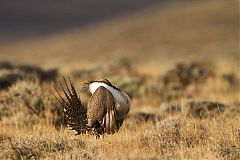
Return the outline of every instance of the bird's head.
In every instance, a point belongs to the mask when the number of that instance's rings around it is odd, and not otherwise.
[[[108,88],[109,88],[109,87],[114,89],[118,91],[122,91],[120,89],[112,85],[112,84],[109,80],[105,78],[106,79],[101,79],[93,81],[89,81],[83,84],[82,85],[82,91],[90,91],[92,93],[100,86],[104,86]]]
[[[98,82],[104,83],[110,86],[112,86],[112,85],[108,79],[102,79],[95,81]]]

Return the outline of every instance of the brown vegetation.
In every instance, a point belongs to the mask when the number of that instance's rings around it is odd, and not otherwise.
[[[130,67],[130,61],[127,69],[125,63],[121,60],[117,67],[106,67],[99,72],[98,69],[89,71],[87,70],[73,74],[76,83],[92,78],[97,78],[97,74],[108,74],[114,82],[124,89],[131,95],[133,101],[132,108],[122,127],[119,132],[113,135],[107,135],[102,139],[96,140],[93,136],[81,135],[77,136],[66,128],[63,115],[56,108],[56,99],[52,96],[53,83],[39,83],[40,79],[36,78],[32,80],[28,78],[19,80],[12,84],[6,89],[1,89],[0,109],[1,113],[0,118],[1,129],[0,136],[0,159],[7,159],[107,159],[196,159],[239,159],[240,143],[240,121],[239,117],[240,113],[239,99],[233,95],[230,102],[227,98],[224,102],[201,101],[196,98],[202,94],[196,90],[192,90],[192,101],[180,102],[179,98],[185,95],[190,85],[196,88],[200,87],[202,91],[207,90],[213,79],[218,80],[222,83],[229,83],[229,79],[224,76],[216,74],[214,67],[210,70],[201,67],[202,63],[200,62],[188,64],[183,63],[177,64],[175,68],[167,72],[160,77],[155,77],[156,81],[150,81],[154,77],[149,77]],[[236,89],[238,82],[229,84],[222,92],[227,94],[231,92],[238,94]],[[165,99],[166,94],[173,94],[170,92],[178,92],[178,96]],[[174,88],[168,87],[175,84],[182,85],[183,87]],[[234,73],[234,81],[238,81],[237,77]],[[165,88],[168,89],[164,92],[158,92]],[[132,77],[138,78],[139,84]],[[107,68],[111,68],[111,72],[107,72]],[[148,90],[141,91],[144,87]],[[150,107],[143,107],[148,104]],[[138,86],[133,88],[133,84]],[[223,99],[222,94],[218,94]],[[152,89],[147,88],[151,86]]]

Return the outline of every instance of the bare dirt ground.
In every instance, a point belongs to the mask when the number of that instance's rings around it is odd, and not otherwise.
[[[75,28],[47,35],[0,43],[0,159],[240,159],[240,79],[239,20],[238,1],[213,0],[205,1],[189,1],[185,3],[173,3],[163,8],[159,4],[142,10],[83,28]],[[58,86],[58,80],[62,80],[62,76],[68,76],[70,74],[78,90],[81,82],[103,78],[107,78],[115,85],[129,94],[132,100],[132,104],[130,112],[119,132],[113,135],[105,135],[103,139],[96,139],[92,136],[86,135],[75,136],[73,132],[69,131],[61,114],[55,106],[58,104],[54,96],[54,86]],[[88,96],[79,91],[85,103]]]

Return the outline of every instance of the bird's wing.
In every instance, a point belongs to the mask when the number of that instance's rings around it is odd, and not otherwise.
[[[60,85],[64,93],[65,97],[64,99],[56,88],[56,90],[60,98],[58,100],[61,105],[61,109],[64,113],[66,117],[68,126],[69,126],[71,130],[75,130],[77,133],[78,134],[82,133],[86,133],[87,129],[87,109],[83,104],[80,99],[72,82],[70,78],[69,77],[70,86],[69,86],[64,77],[65,89],[61,82],[60,81]]]
[[[109,134],[113,134],[114,133],[119,129],[116,121],[117,117],[115,116],[117,115],[116,113],[115,102],[113,97],[110,91],[108,91],[105,87],[101,86],[92,94],[88,103],[87,116],[88,122],[88,126],[91,127],[97,122],[99,122],[104,129],[105,132]]]

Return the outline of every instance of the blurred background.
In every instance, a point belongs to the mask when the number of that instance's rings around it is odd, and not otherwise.
[[[102,65],[106,63],[123,57],[129,59],[140,70],[144,72],[158,74],[171,66],[175,63],[180,61],[205,60],[215,63],[224,69],[233,69],[237,67],[239,62],[239,0],[184,0],[180,1],[174,0],[104,0],[100,1],[96,0],[87,1],[79,0],[73,0],[69,1],[65,0],[58,1],[54,0],[49,1],[45,0],[39,1],[24,0],[20,1],[16,0],[9,1],[5,0],[0,0],[0,60],[18,64],[24,64],[37,65],[46,68],[58,67],[63,72],[68,72],[73,68],[88,68],[95,65]]]

